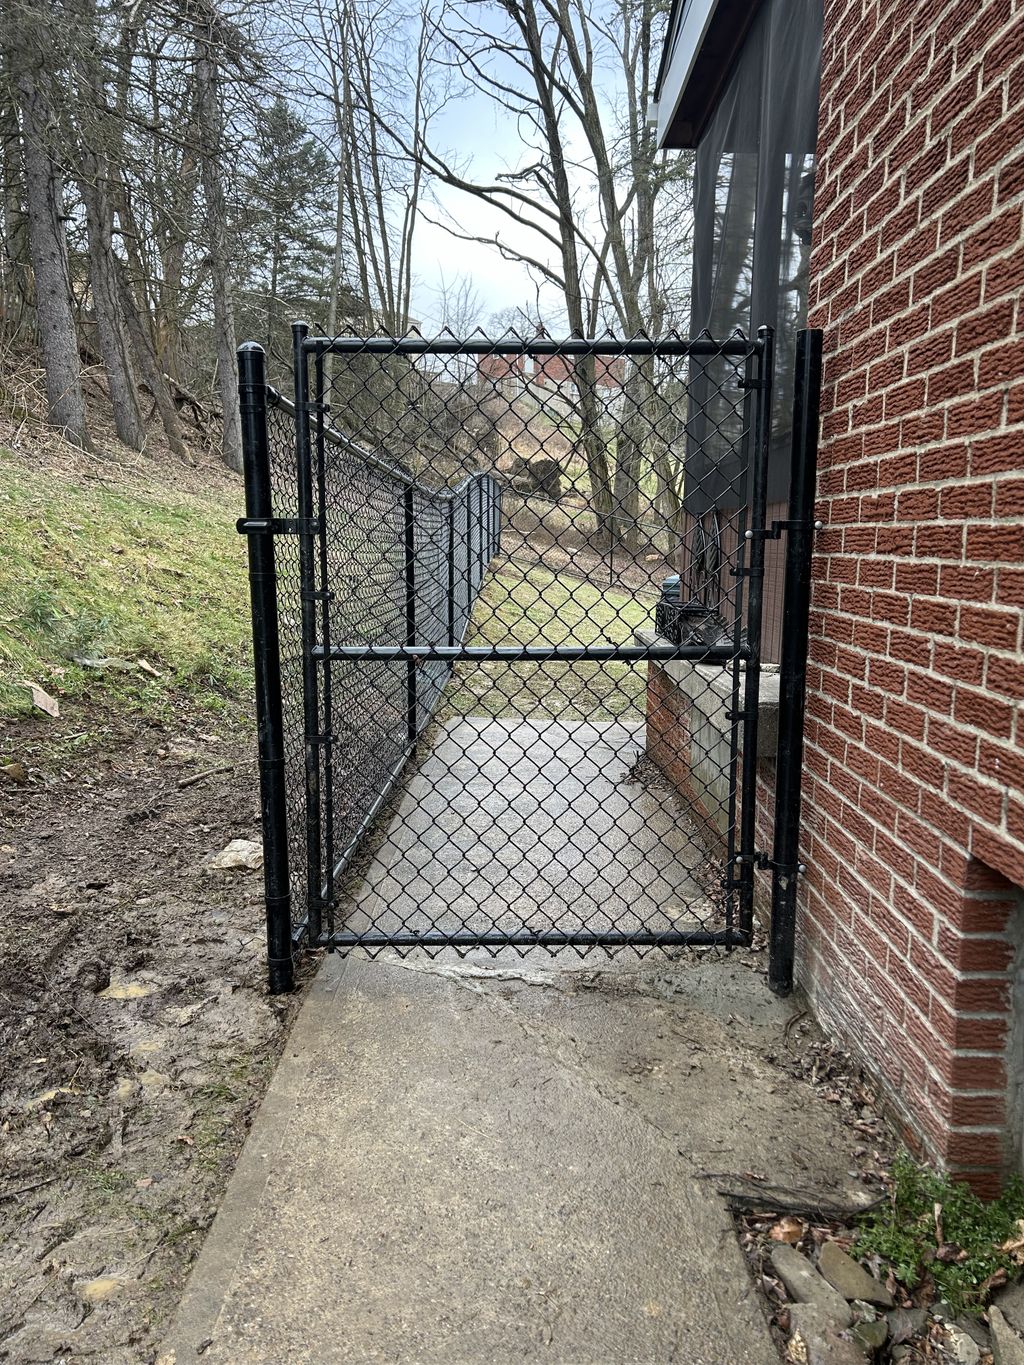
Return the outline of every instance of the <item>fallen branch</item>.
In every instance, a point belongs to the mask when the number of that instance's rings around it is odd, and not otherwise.
[[[0,1201],[4,1201],[35,1190],[55,1181],[61,1177],[54,1175],[14,1189],[8,1190],[0,1191]]]
[[[716,1192],[723,1197],[731,1211],[748,1212],[758,1210],[798,1215],[810,1219],[832,1220],[846,1222],[880,1206],[887,1199],[884,1193],[874,1198],[865,1193],[864,1198],[843,1200],[811,1190],[799,1189],[758,1182],[744,1176],[727,1173],[701,1172],[698,1179],[717,1181]]]
[[[208,420],[219,420],[222,414],[217,408],[203,401],[165,371],[160,371],[160,375],[169,388],[172,401],[179,412],[184,408],[190,409],[193,421],[197,428],[206,433]],[[89,367],[102,367],[102,359],[88,343],[83,341],[79,346],[79,357]],[[140,380],[137,387],[154,400],[153,416],[158,409],[155,395],[150,384],[144,380]],[[106,384],[97,376],[88,376],[94,378],[100,393],[107,394]]]
[[[210,777],[232,770],[235,765],[230,763],[219,765],[215,767],[179,780],[177,785],[179,789],[185,789],[201,782]]]

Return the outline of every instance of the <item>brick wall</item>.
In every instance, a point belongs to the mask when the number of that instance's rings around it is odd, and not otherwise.
[[[819,538],[812,609],[803,855],[807,862],[798,968],[819,1012],[861,1049],[933,1157],[989,1186],[1009,1154],[1006,1110],[1013,915],[1024,876],[1024,660],[1021,629],[1024,588],[1024,245],[1024,0],[826,0],[810,322],[825,329],[825,358],[818,514],[828,526]]]
[[[687,698],[663,667],[652,660],[648,665],[648,682],[646,694],[646,753],[678,790],[704,842],[715,855],[724,856],[725,844],[720,826],[722,809],[714,803],[709,808],[699,787],[692,781],[691,768],[692,763],[689,706]]]

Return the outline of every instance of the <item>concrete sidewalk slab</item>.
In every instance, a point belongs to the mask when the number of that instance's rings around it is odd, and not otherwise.
[[[717,901],[694,878],[709,856],[673,788],[642,783],[629,771],[644,752],[645,723],[456,717],[440,724],[430,752],[409,779],[384,838],[362,877],[352,877],[338,888],[338,919],[349,929],[474,931],[527,929],[654,931],[719,926]]]
[[[852,1141],[831,1109],[764,1059],[792,1013],[735,954],[726,960],[581,966],[575,957],[520,964],[413,959],[328,959],[304,1006],[162,1350],[161,1365],[254,1365],[258,1362],[403,1362],[504,1365],[522,1361],[603,1364],[767,1365],[777,1358],[724,1207],[700,1172],[758,1170],[785,1183],[842,1185]]]

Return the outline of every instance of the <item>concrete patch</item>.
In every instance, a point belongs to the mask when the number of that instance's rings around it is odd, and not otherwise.
[[[758,1160],[769,1177],[844,1180],[851,1142],[838,1120],[803,1087],[761,1061],[759,1048],[778,1043],[790,1006],[769,998],[762,981],[735,956],[727,962],[625,963],[605,969],[580,967],[575,957],[526,962],[329,959],[304,1007],[163,1349],[162,1362],[247,1365],[263,1362],[520,1362],[768,1365],[776,1354],[723,1206],[702,1176],[705,1167],[742,1171]],[[772,1145],[788,1158],[770,1166]],[[789,1144],[782,1115],[799,1140]]]

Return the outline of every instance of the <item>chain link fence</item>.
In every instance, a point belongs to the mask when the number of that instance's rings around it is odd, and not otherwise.
[[[274,545],[280,666],[281,763],[292,934],[338,950],[595,948],[747,943],[751,934],[756,865],[754,805],[766,547],[779,533],[766,525],[766,477],[772,369],[771,337],[551,340],[544,338],[312,338],[297,327],[295,403],[264,389],[269,498],[250,500]]]

